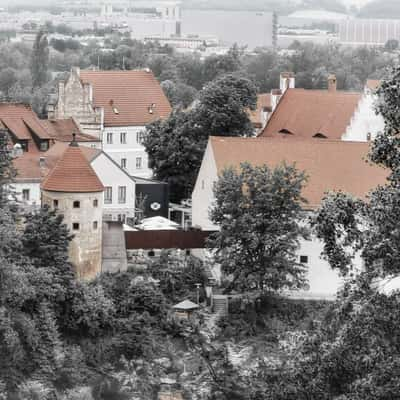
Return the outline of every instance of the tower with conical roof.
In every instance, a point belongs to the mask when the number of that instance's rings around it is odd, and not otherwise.
[[[82,152],[74,138],[70,145],[65,151],[57,163],[47,176],[42,183],[42,204],[47,204],[50,208],[57,209],[64,217],[64,221],[74,236],[69,249],[69,258],[75,269],[78,279],[87,280],[93,279],[101,273],[102,257],[102,208],[104,187]]]

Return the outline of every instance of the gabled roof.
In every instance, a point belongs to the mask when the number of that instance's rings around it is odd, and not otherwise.
[[[81,193],[102,192],[104,188],[101,182],[85,156],[81,148],[77,145],[71,144],[64,152],[61,157],[42,183],[41,188],[48,191]]]
[[[178,304],[173,306],[174,309],[179,310],[183,310],[187,311],[194,310],[199,308],[199,305],[196,304],[189,300],[184,300]]]
[[[28,140],[32,139],[32,133],[41,139],[51,139],[50,135],[34,111],[28,105],[12,103],[0,103],[0,120],[11,133],[20,140]]]
[[[119,71],[98,71],[80,70],[80,77],[83,84],[87,83],[91,84],[93,91],[93,99],[95,107],[104,107],[104,122],[105,126],[143,126],[160,118],[167,118],[171,111],[171,106],[160,85],[152,73],[145,70]]]
[[[241,163],[248,162],[254,165],[261,165],[266,164],[272,168],[283,162],[290,164],[295,163],[297,168],[307,174],[308,179],[302,195],[309,201],[304,208],[314,209],[319,206],[324,195],[328,191],[343,191],[360,198],[365,198],[370,190],[386,182],[387,172],[381,168],[366,162],[369,149],[369,143],[357,142],[308,139],[285,138],[231,138],[211,137],[210,142],[218,172],[222,172],[224,168],[231,166],[237,168]]]
[[[81,142],[100,142],[101,140],[94,136],[87,134],[83,133],[78,125],[72,117],[67,119],[45,120],[41,121],[43,125],[47,130],[54,140],[69,143],[72,139],[72,134],[75,133],[76,135],[76,141]]]
[[[335,91],[331,92],[323,90],[288,89],[282,97],[277,107],[271,116],[266,126],[259,136],[264,137],[280,136],[284,132],[290,132],[294,137],[311,138],[320,133],[329,139],[340,139],[345,132],[355,112],[362,95],[361,93],[356,93],[340,91]]]

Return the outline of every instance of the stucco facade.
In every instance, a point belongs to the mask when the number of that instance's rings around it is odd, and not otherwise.
[[[74,193],[56,192],[43,190],[42,195],[43,203],[56,210],[64,216],[64,221],[70,231],[74,236],[69,248],[69,258],[75,270],[77,278],[83,280],[91,280],[97,277],[101,273],[102,265],[102,212],[103,192],[87,193]]]
[[[370,88],[366,87],[363,95],[345,133],[342,137],[342,140],[355,141],[366,141],[375,139],[375,138],[379,132],[383,132],[384,128],[384,121],[382,116],[375,111],[375,102],[377,101],[377,97]]]

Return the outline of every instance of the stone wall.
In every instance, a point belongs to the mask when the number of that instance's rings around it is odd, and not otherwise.
[[[63,81],[59,82],[58,93],[58,100],[53,113],[49,114],[49,118],[64,119],[72,117],[79,123],[84,133],[91,134],[101,139],[101,134],[103,122],[103,110],[100,108],[95,108],[93,105],[93,91],[90,84],[82,84],[80,77],[80,68],[73,68],[69,77],[65,82]]]
[[[103,193],[70,193],[42,191],[42,203],[47,205],[51,208],[57,208],[60,213],[64,215],[64,221],[70,231],[74,236],[69,248],[69,255],[70,261],[73,265],[78,279],[85,280],[92,280],[101,273],[102,263],[102,215]],[[74,208],[74,202],[79,202],[80,208]],[[79,224],[78,229],[74,228],[74,224]],[[97,206],[94,205],[97,200]],[[54,203],[58,200],[58,204]]]

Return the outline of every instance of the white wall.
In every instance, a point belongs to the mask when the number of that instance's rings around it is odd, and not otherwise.
[[[378,133],[383,131],[384,127],[384,121],[382,116],[375,113],[374,104],[376,100],[376,96],[367,88],[366,88],[357,108],[345,133],[342,137],[342,140],[355,141],[367,141],[367,134],[371,133],[371,139],[374,139]]]
[[[16,193],[17,200],[27,205],[35,205],[40,206],[41,202],[41,197],[40,182],[16,182],[11,185],[13,186]],[[26,202],[23,201],[22,196],[22,191],[27,188],[30,192],[29,191],[30,196],[30,200]]]
[[[131,126],[129,127],[105,127],[103,131],[103,150],[115,160],[118,165],[121,165],[121,158],[127,158],[127,170],[130,175],[145,178],[152,178],[152,171],[148,167],[148,156],[143,146],[137,140],[137,133],[145,131],[145,126]],[[126,131],[126,144],[122,144],[120,140],[120,134]],[[113,133],[113,143],[108,145],[107,141],[107,133]],[[142,168],[136,168],[136,159],[140,157],[142,161]]]
[[[217,226],[213,225],[209,218],[209,210],[212,204],[214,198],[213,191],[213,186],[217,179],[217,168],[214,157],[210,141],[207,146],[192,195],[192,226],[199,226],[204,230],[213,230],[217,229]]]
[[[94,159],[91,164],[92,167],[105,187],[112,187],[112,204],[105,204],[103,199],[103,211],[104,215],[113,215],[113,220],[117,220],[119,214],[127,216],[125,218],[133,218],[135,215],[135,182],[111,160],[103,153],[102,153]],[[119,204],[118,199],[118,186],[126,186],[126,204]]]

